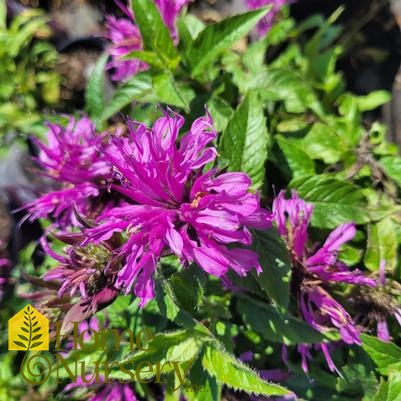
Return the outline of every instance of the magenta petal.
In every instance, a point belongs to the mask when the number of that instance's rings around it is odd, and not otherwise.
[[[389,332],[387,323],[385,319],[384,318],[380,320],[378,320],[377,325],[377,337],[381,340],[385,342],[390,342],[391,340],[391,338]]]
[[[171,228],[166,231],[166,239],[169,246],[176,255],[180,257],[182,256],[183,246],[183,240],[179,232],[178,232],[173,228]]]
[[[200,266],[204,270],[208,273],[218,277],[223,275],[227,272],[229,267],[229,263],[227,259],[222,256],[219,252],[211,248],[205,247],[198,247],[193,249],[193,253],[196,261]]]
[[[355,223],[344,223],[336,228],[329,236],[326,240],[322,248],[326,250],[331,252],[338,251],[341,245],[351,240],[355,236],[356,232]]]

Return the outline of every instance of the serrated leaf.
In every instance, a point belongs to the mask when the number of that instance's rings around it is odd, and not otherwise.
[[[386,268],[391,269],[395,268],[397,260],[397,248],[398,246],[394,224],[391,218],[386,218],[376,223],[369,224],[368,229],[368,240],[367,247],[364,259],[364,262],[370,271],[378,271],[382,259],[386,264]]]
[[[90,116],[95,120],[99,120],[104,110],[105,106],[105,82],[106,78],[105,73],[105,66],[108,58],[108,54],[103,54],[97,61],[90,75],[85,93],[86,110]]]
[[[363,191],[353,184],[323,174],[299,178],[290,182],[290,187],[296,190],[300,197],[313,204],[312,224],[317,227],[326,228],[333,228],[345,222],[353,221],[357,224],[362,224],[368,222],[369,218],[367,208],[367,201]]]
[[[44,343],[42,342],[39,342],[32,344],[30,348],[31,349],[35,348],[36,347],[41,345],[42,344]]]
[[[349,150],[348,149],[347,145],[334,129],[323,123],[317,122],[311,128],[303,139],[294,140],[305,152],[311,159],[316,159],[324,161],[327,164],[333,164],[339,161],[343,153]]]
[[[249,94],[239,106],[228,123],[227,127],[222,136],[219,148],[219,152],[222,158],[228,165],[230,171],[242,171],[248,174],[252,180],[254,187],[261,187],[264,181],[265,171],[264,167],[268,154],[268,147],[269,137],[266,126],[266,119],[265,119],[262,105],[258,100],[255,94]]]
[[[195,95],[191,88],[180,85],[176,82],[171,74],[167,73],[163,73],[157,75],[153,77],[153,87],[154,91],[158,98],[158,101],[165,104],[182,108],[189,112],[189,104]]]
[[[387,176],[391,179],[396,182],[399,187],[401,187],[401,158],[396,156],[387,156],[380,159],[380,163],[384,170]]]
[[[303,112],[307,109],[313,110],[317,115],[324,115],[324,111],[313,89],[309,83],[299,72],[293,71],[287,68],[266,68],[255,74],[250,75],[248,80],[241,85],[248,90],[256,90],[263,102],[271,102],[282,101],[287,111],[293,113],[299,113]]]
[[[139,29],[140,30],[143,41],[144,50],[151,50],[157,55],[164,66],[173,69],[178,63],[178,56],[168,29],[164,24],[157,7],[153,1],[149,0],[136,0],[132,2],[132,7],[135,17],[135,22]]]
[[[108,105],[105,108],[101,116],[101,121],[104,121],[111,117],[123,108],[133,102],[136,101],[144,102],[152,100],[156,103],[157,99],[153,96],[152,79],[151,75],[146,71],[137,74],[117,89]]]
[[[285,157],[285,161],[288,165],[292,173],[294,178],[302,177],[303,176],[313,174],[315,170],[314,163],[299,145],[296,141],[290,140],[278,134],[275,138],[279,146]]]
[[[208,374],[203,368],[199,360],[191,367],[189,375],[190,383],[199,386],[203,386],[203,391],[184,391],[185,397],[190,401],[221,401],[221,385],[217,383],[216,379]]]
[[[289,290],[291,270],[291,262],[289,254],[275,227],[265,231],[253,231],[253,248],[259,256],[259,261],[263,270],[256,278],[261,288],[279,305],[284,308],[287,308],[289,300]]]
[[[361,335],[363,349],[367,352],[376,365],[380,373],[386,375],[388,374],[389,368],[393,365],[399,364],[401,360],[401,348],[393,343],[389,342],[384,342],[375,337],[369,336],[365,334]]]
[[[191,362],[197,358],[199,353],[206,338],[207,337],[193,330],[177,330],[177,331],[166,333],[157,333],[154,337],[146,346],[148,349],[144,351],[137,352],[132,356],[125,359],[123,363],[129,362],[135,366],[136,365],[144,361],[148,361],[154,363],[164,361],[175,361],[180,363]],[[167,367],[163,370],[166,372],[171,371],[174,367]]]
[[[233,356],[227,353],[215,343],[208,343],[205,348],[202,358],[202,365],[206,371],[220,383],[224,384],[236,390],[241,390],[249,393],[265,395],[267,396],[292,394],[290,391],[278,385],[266,382],[247,366],[238,360]]]
[[[248,33],[267,12],[270,8],[265,7],[258,10],[251,11],[246,13],[228,18],[224,20],[208,26],[202,31],[192,43],[188,49],[186,59],[192,70],[192,76],[197,76],[225,50],[229,49],[232,45]]]
[[[289,315],[280,313],[278,309],[273,306],[249,299],[238,299],[237,309],[243,320],[252,330],[257,332],[270,341],[282,343],[289,345],[303,343],[319,343],[323,341],[325,337],[320,333],[313,329],[304,322]]]

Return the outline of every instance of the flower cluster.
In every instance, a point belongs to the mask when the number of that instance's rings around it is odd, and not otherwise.
[[[111,15],[107,16],[107,20],[106,27],[107,31],[106,36],[111,42],[108,52],[112,59],[108,64],[107,68],[112,70],[111,79],[118,81],[124,81],[139,72],[147,69],[147,64],[135,58],[125,60],[124,57],[135,51],[140,51],[143,47],[142,38],[139,30],[135,23],[135,18],[131,7],[127,7],[116,0],[116,2],[125,15],[125,18],[117,18]],[[175,43],[179,42],[176,29],[176,19],[183,7],[189,3],[189,0],[156,0],[155,2],[161,15],[163,21],[170,31],[171,36]]]
[[[376,280],[365,276],[361,271],[351,270],[343,263],[337,259],[338,252],[342,244],[352,239],[356,232],[355,225],[351,223],[345,223],[336,228],[328,237],[321,248],[312,250],[308,247],[308,230],[313,210],[312,205],[300,199],[293,190],[291,199],[286,199],[283,190],[273,202],[273,214],[279,233],[286,243],[292,259],[292,293],[297,297],[300,316],[312,327],[323,333],[327,332],[334,328],[338,330],[343,341],[348,344],[360,344],[360,331],[345,308],[331,295],[328,289],[330,284],[343,283],[363,285],[372,287],[376,286]],[[307,359],[311,358],[310,350],[312,346],[305,344],[301,344],[297,347],[303,359],[302,368],[307,371]],[[330,357],[327,344],[323,343],[317,346],[324,354],[331,370],[335,370],[335,366]]]
[[[143,305],[155,296],[153,276],[161,256],[175,253],[184,267],[196,262],[205,272],[221,278],[231,269],[243,277],[250,269],[261,270],[257,254],[247,248],[252,243],[251,228],[264,229],[271,226],[271,214],[260,207],[258,194],[250,191],[251,181],[245,173],[222,173],[213,168],[204,169],[215,160],[217,152],[212,143],[217,135],[209,115],[196,119],[186,134],[179,139],[180,130],[184,124],[183,116],[167,111],[149,130],[143,123],[127,122],[127,133],[109,138],[106,134],[95,135],[91,126],[85,118],[81,125],[72,125],[65,130],[52,126],[49,132],[49,145],[37,143],[41,150],[39,160],[47,174],[62,182],[63,189],[48,193],[29,205],[33,218],[49,215],[59,220],[63,217],[63,231],[74,225],[80,225],[81,233],[61,232],[55,235],[68,245],[64,255],[57,255],[44,240],[41,244],[48,254],[59,262],[59,266],[47,273],[45,279],[63,282],[58,295],[80,296],[84,302],[94,302],[120,289],[128,293],[134,290]],[[88,131],[80,129],[84,124]],[[69,196],[72,192],[74,201]]]

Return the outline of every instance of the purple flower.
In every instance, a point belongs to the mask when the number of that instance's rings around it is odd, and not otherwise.
[[[74,391],[78,394],[83,395],[78,389],[87,388],[90,390],[90,397],[86,400],[91,401],[137,401],[135,394],[131,388],[129,384],[116,382],[107,383],[107,384],[102,383],[104,380],[104,378],[99,378],[100,383],[95,382],[88,377],[84,380],[80,377],[78,377],[75,383],[71,383],[66,386],[63,391],[65,392]]]
[[[253,242],[249,228],[261,229],[270,227],[270,214],[260,208],[258,195],[249,191],[251,182],[245,173],[220,173],[214,168],[203,173],[204,166],[215,159],[217,152],[213,146],[209,146],[216,137],[209,114],[195,120],[190,130],[178,141],[179,131],[185,121],[179,114],[167,114],[157,120],[151,129],[140,123],[128,122],[129,138],[115,138],[105,152],[120,178],[120,184],[111,186],[113,190],[120,192],[127,200],[126,204],[102,213],[97,222],[97,227],[86,230],[87,242],[100,243],[111,238],[114,233],[125,232],[127,239],[117,255],[125,260],[123,268],[118,272],[117,285],[129,293],[133,287],[136,295],[140,297],[142,306],[154,296],[154,285],[152,277],[161,256],[170,253],[176,254],[185,266],[195,262],[208,273],[220,277],[225,275],[230,268],[243,277],[251,268],[260,271],[257,254],[245,248]]]
[[[108,50],[112,60],[107,64],[107,68],[114,70],[110,78],[116,81],[125,81],[135,74],[148,68],[147,64],[135,58],[127,60],[122,59],[126,56],[135,51],[139,51],[143,49],[142,37],[138,28],[135,24],[135,18],[132,12],[131,7],[127,7],[117,1],[115,1],[125,14],[125,18],[116,18],[112,16],[106,16],[107,20],[106,27],[107,31],[106,36],[112,43]],[[171,36],[175,44],[179,43],[176,28],[176,19],[183,7],[188,4],[190,0],[155,0],[163,21],[170,31]]]
[[[172,37],[175,43],[177,43],[178,39],[176,28],[176,21],[177,17],[181,11],[191,0],[154,0],[158,8],[164,22],[170,31]]]
[[[37,162],[43,169],[43,174],[60,184],[60,188],[42,196],[26,205],[30,213],[30,220],[52,216],[60,226],[79,225],[74,209],[80,214],[90,217],[90,211],[98,206],[90,202],[94,199],[107,191],[107,183],[112,167],[99,150],[105,135],[96,134],[94,125],[88,118],[84,117],[77,121],[71,118],[66,128],[55,124],[48,124],[49,130],[47,134],[47,145],[36,139],[34,140],[40,151]]]
[[[356,231],[354,223],[345,223],[336,228],[328,237],[322,247],[312,252],[307,246],[308,238],[307,230],[312,216],[313,206],[300,199],[294,190],[290,199],[285,199],[284,191],[281,191],[277,198],[273,201],[273,217],[276,222],[279,233],[284,239],[291,254],[295,270],[294,274],[299,275],[301,279],[309,278],[313,282],[317,280],[321,283],[328,282],[339,282],[371,286],[376,286],[375,280],[366,276],[359,270],[350,271],[345,264],[337,260],[337,256],[341,245],[350,240],[355,236]]]
[[[283,6],[290,3],[295,0],[245,0],[245,3],[248,9],[254,9],[269,5],[273,6],[272,7],[268,14],[262,18],[257,25],[257,32],[260,37],[265,35],[271,28],[278,14]]]
[[[134,23],[134,22],[125,18],[116,18],[112,16],[107,16],[107,21],[106,25],[107,33],[107,38],[111,40],[112,44],[108,49],[108,52],[112,59],[107,65],[107,69],[113,69],[114,71],[110,76],[112,80],[119,81],[124,81],[139,72],[147,69],[147,64],[137,59],[124,60],[123,57],[128,55],[133,52],[142,50],[142,38],[138,28]]]
[[[331,296],[325,288],[329,285],[337,282],[364,285],[373,287],[377,284],[374,279],[367,277],[359,270],[350,271],[345,264],[336,259],[341,245],[353,238],[356,231],[353,223],[345,223],[336,228],[328,237],[321,248],[312,251],[308,246],[308,235],[307,231],[312,215],[313,207],[298,197],[294,190],[290,199],[285,199],[283,190],[273,202],[273,217],[277,225],[279,233],[284,239],[291,254],[292,264],[292,288],[298,300],[299,310],[301,316],[311,327],[323,333],[337,328],[343,341],[348,344],[361,344],[359,330],[355,325],[351,317],[342,305]],[[303,370],[307,371],[307,360],[311,357],[310,352],[311,346],[304,344],[300,344],[297,349],[301,353]],[[331,370],[336,370],[328,352],[327,346],[323,343],[318,346],[324,354]]]

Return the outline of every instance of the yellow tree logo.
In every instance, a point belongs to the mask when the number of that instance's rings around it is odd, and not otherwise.
[[[31,306],[29,304],[8,321],[8,350],[22,350],[26,351],[31,350],[49,350],[49,323],[48,319]]]

